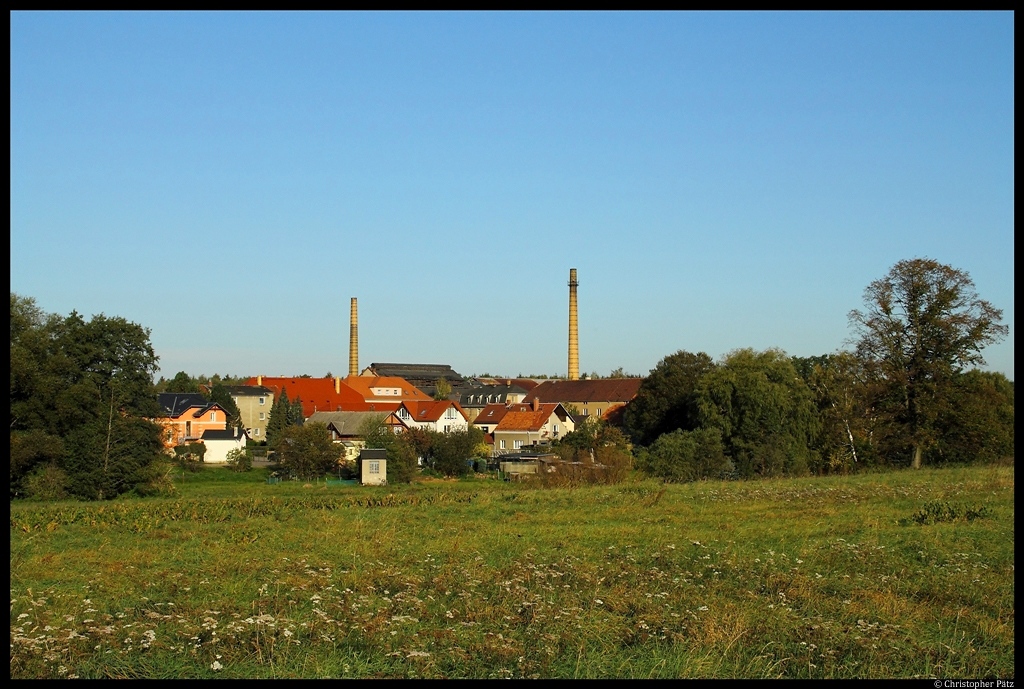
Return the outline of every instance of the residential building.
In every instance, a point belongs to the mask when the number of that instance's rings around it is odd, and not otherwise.
[[[162,439],[165,448],[172,448],[178,445],[201,441],[203,433],[208,430],[225,430],[227,426],[227,412],[219,404],[211,403],[203,396],[195,393],[158,393],[158,402],[165,412],[162,416],[152,420],[164,428]]]
[[[530,404],[510,404],[493,430],[493,455],[498,456],[510,452],[515,452],[538,445],[547,445],[576,429],[571,416],[562,404],[556,403],[541,404],[535,397]]]
[[[607,379],[573,380],[551,380],[543,382],[529,392],[524,401],[528,403],[535,399],[543,403],[559,402],[566,408],[574,407],[580,416],[592,416],[607,420],[613,423],[621,423],[621,413],[625,405],[635,397],[643,380],[642,378],[611,378]]]
[[[527,390],[515,384],[502,384],[498,385],[477,385],[463,389],[459,401],[461,407],[465,411],[470,422],[474,422],[481,412],[490,405],[496,404],[503,405],[522,402],[527,394]]]
[[[468,428],[468,419],[465,413],[456,402],[449,400],[433,401],[410,400],[402,402],[399,408],[395,413],[398,419],[411,428],[422,428],[444,433]]]
[[[274,401],[274,391],[266,386],[258,385],[225,385],[224,387],[232,398],[239,410],[241,423],[249,437],[258,442],[266,439],[266,432],[269,413]]]
[[[319,411],[393,411],[398,405],[394,403],[385,408],[375,407],[367,402],[362,394],[348,385],[339,377],[320,378],[304,377],[278,377],[256,376],[247,380],[245,384],[266,387],[273,391],[273,398],[277,399],[284,390],[290,402],[294,403],[297,399],[301,400],[304,419]]]
[[[206,447],[206,451],[203,459],[204,463],[215,464],[225,464],[227,460],[227,455],[232,449],[245,449],[248,436],[244,429],[234,428],[229,428],[222,430],[207,430],[202,433],[201,440]]]
[[[343,383],[359,394],[365,403],[376,405],[376,410],[397,410],[400,403],[404,401],[432,401],[432,397],[423,392],[403,378],[392,376],[379,376],[361,375],[359,376],[350,376],[344,379]]]
[[[344,459],[353,462],[358,459],[360,450],[365,447],[365,441],[361,434],[363,428],[368,419],[372,418],[377,419],[384,415],[383,422],[395,433],[404,431],[407,427],[393,412],[389,412],[385,415],[379,412],[359,412],[342,411],[338,412],[316,412],[307,419],[305,423],[324,423],[331,435],[331,440],[343,446],[345,454]]]

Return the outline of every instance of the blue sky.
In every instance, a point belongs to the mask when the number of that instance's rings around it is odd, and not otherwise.
[[[446,363],[464,374],[566,374],[569,268],[579,270],[580,368],[605,375],[615,367],[642,374],[679,349],[721,356],[735,348],[778,348],[803,357],[849,346],[848,311],[862,307],[864,288],[904,258],[929,257],[970,273],[980,296],[1002,309],[1010,337],[985,351],[988,368],[1014,377],[1014,37],[1012,13],[513,13],[457,14],[13,13],[11,17],[11,289],[51,312],[118,315],[150,328],[163,374],[318,375],[347,372],[350,297],[359,299],[360,361]]]

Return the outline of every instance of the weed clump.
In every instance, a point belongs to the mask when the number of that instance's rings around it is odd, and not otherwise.
[[[986,506],[972,506],[956,503],[933,501],[925,504],[922,509],[917,511],[910,519],[915,523],[925,525],[945,522],[970,521],[981,518],[987,518],[992,515]]]

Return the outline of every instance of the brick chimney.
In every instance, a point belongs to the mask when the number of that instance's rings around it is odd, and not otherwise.
[[[534,412],[539,411],[540,405],[538,397],[534,397],[532,401],[532,409]]]

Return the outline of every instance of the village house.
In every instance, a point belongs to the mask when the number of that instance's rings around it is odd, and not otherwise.
[[[325,424],[330,434],[332,441],[343,446],[344,452],[343,460],[354,462],[358,459],[360,451],[365,447],[365,441],[361,433],[364,426],[370,419],[379,419],[395,433],[403,432],[408,427],[392,412],[383,413],[377,412],[359,412],[341,411],[339,412],[316,412],[307,419],[306,423],[321,423]]]
[[[402,378],[393,376],[381,376],[362,375],[358,376],[349,376],[342,382],[362,396],[364,403],[375,405],[375,409],[379,411],[393,411],[398,409],[399,404],[405,401],[432,401],[432,398],[407,381]]]
[[[479,385],[463,389],[459,402],[461,407],[465,411],[470,422],[474,422],[483,410],[490,405],[496,404],[503,405],[522,402],[526,396],[528,391],[516,384],[503,385]]]
[[[556,403],[542,404],[536,398],[529,404],[524,403],[508,405],[497,424],[490,432],[493,437],[492,456],[497,456],[510,452],[516,452],[528,447],[548,444],[575,430],[575,425],[571,416],[562,404]]]
[[[269,387],[252,385],[227,385],[223,386],[237,406],[240,414],[240,422],[250,438],[257,442],[265,439],[269,412],[274,402],[274,392]]]
[[[398,419],[410,428],[421,428],[438,432],[445,433],[467,428],[469,424],[467,416],[457,403],[450,400],[432,401],[418,401],[404,401],[395,413]]]
[[[227,456],[230,451],[236,449],[244,449],[249,436],[243,428],[231,428],[222,430],[207,430],[203,432],[201,440],[206,447],[206,451],[203,459],[204,463],[213,464],[223,464],[227,462]]]
[[[593,416],[617,424],[621,424],[621,414],[625,405],[635,397],[643,380],[642,378],[611,378],[607,379],[575,380],[551,380],[543,382],[529,392],[523,401],[529,403],[536,399],[543,403],[560,403],[566,408],[575,408],[579,415],[585,417]]]
[[[363,394],[350,386],[339,377],[314,378],[310,377],[278,377],[256,376],[247,380],[247,384],[265,387],[273,391],[273,398],[277,399],[283,390],[291,403],[301,400],[304,420],[319,411],[379,411],[388,412],[396,409],[398,400],[387,400],[392,403],[382,406],[368,403]],[[267,411],[269,417],[269,407]]]
[[[169,449],[179,445],[201,441],[204,432],[210,430],[225,430],[227,426],[227,412],[219,404],[211,403],[202,395],[195,393],[159,393],[158,401],[165,414],[152,420],[163,428],[162,440],[165,448]]]

